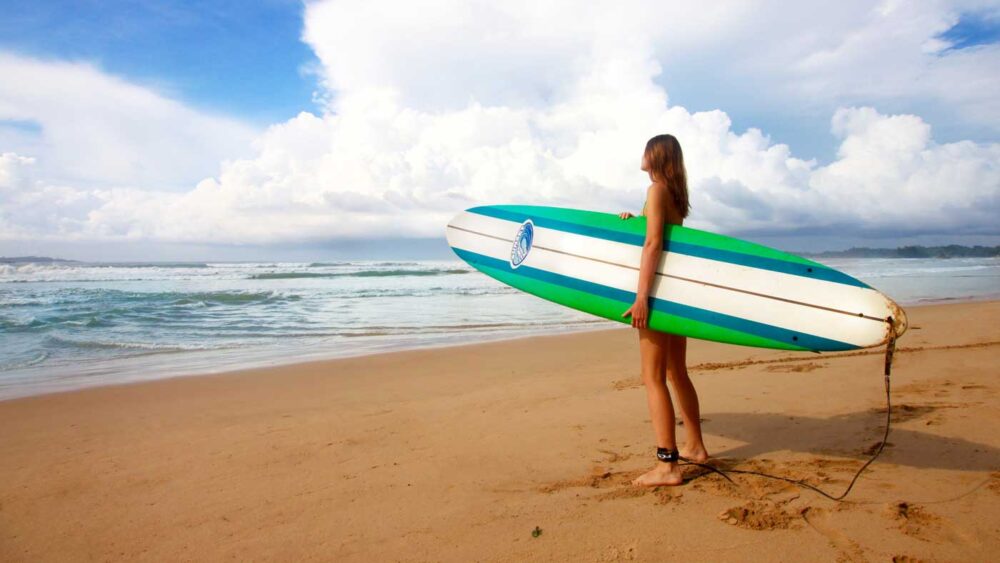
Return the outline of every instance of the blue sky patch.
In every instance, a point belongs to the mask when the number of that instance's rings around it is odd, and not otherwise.
[[[950,50],[956,50],[1000,42],[1000,14],[967,13],[961,15],[959,22],[938,37],[952,44]]]
[[[318,63],[311,49],[300,40],[303,6],[295,0],[268,0],[253,2],[214,0],[199,2],[106,0],[102,1],[47,0],[43,2],[14,2],[0,0],[0,49],[41,58],[94,62],[105,71],[139,82],[191,105],[263,125],[285,120],[302,111],[316,111],[311,95],[316,88],[316,78],[304,70]]]
[[[37,134],[41,132],[42,128],[41,124],[36,121],[30,120],[0,119],[0,129],[10,129],[26,133]]]

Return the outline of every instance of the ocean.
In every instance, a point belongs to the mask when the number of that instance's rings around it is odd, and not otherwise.
[[[627,326],[562,307],[500,284],[458,260],[448,261],[345,261],[302,263],[269,262],[265,263],[235,262],[36,263],[0,264],[0,399],[92,386],[395,350],[466,343],[536,334]],[[1000,298],[1000,258],[913,259],[836,259],[818,260],[864,281],[904,305],[951,301]]]

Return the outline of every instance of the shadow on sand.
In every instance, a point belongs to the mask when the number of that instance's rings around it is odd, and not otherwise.
[[[877,409],[825,418],[783,415],[774,413],[708,413],[704,429],[705,433],[738,440],[747,444],[723,451],[712,451],[713,455],[727,458],[744,459],[784,450],[820,455],[829,455],[860,459],[868,459],[884,433],[885,409]],[[931,427],[939,421],[939,410],[956,407],[894,405],[891,430],[887,441],[889,445],[883,452],[880,459],[887,462],[914,467],[972,471],[991,471],[1000,469],[1000,449],[990,445],[899,427],[898,423],[919,419]]]

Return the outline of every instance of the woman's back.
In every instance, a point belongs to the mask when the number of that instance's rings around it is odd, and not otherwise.
[[[667,204],[666,209],[665,224],[683,225],[683,218],[680,213],[676,208],[672,197],[665,198]],[[642,216],[646,216],[646,207],[648,201],[644,203],[641,214]],[[655,189],[666,189],[666,188],[658,184],[654,184]]]

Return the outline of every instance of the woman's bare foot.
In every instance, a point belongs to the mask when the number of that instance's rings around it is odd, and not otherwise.
[[[710,458],[706,449],[703,445],[698,447],[686,448],[680,451],[679,454],[683,459],[701,463],[706,461]]]
[[[632,481],[632,484],[643,486],[656,486],[665,485],[670,486],[679,485],[684,481],[680,470],[676,463],[667,463],[661,462],[653,469],[645,473]]]

